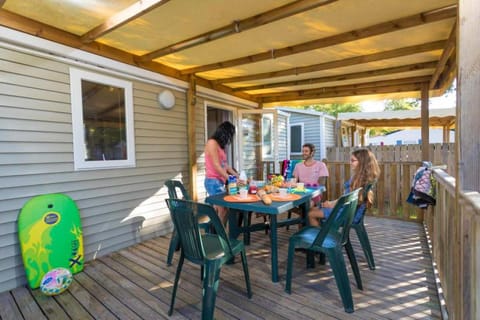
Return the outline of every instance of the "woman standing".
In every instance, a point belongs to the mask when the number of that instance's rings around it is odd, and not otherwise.
[[[219,194],[225,192],[225,183],[228,179],[228,175],[235,175],[238,179],[238,174],[232,167],[228,165],[225,150],[226,146],[232,143],[235,132],[235,127],[230,121],[226,121],[221,123],[213,134],[208,140],[204,148],[205,156],[206,176],[204,184],[206,190],[209,196]],[[216,206],[217,213],[222,222],[225,224],[227,220],[227,210],[223,207]]]
[[[368,184],[373,183],[377,180],[380,175],[380,169],[373,153],[367,149],[359,149],[352,152],[350,159],[352,174],[351,178],[345,184],[345,194],[360,187],[365,188]],[[313,226],[319,226],[319,219],[329,218],[328,217],[336,203],[336,200],[332,201],[326,201],[322,203],[322,208],[315,207],[310,210],[309,215],[309,223]],[[366,206],[368,209],[373,203],[373,191],[371,190],[366,194],[366,200],[362,191],[359,195],[358,206]],[[362,210],[357,210],[358,214],[363,214]],[[357,221],[358,216],[355,216],[354,221]]]

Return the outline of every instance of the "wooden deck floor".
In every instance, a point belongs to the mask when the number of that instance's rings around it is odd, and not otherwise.
[[[440,318],[440,306],[437,296],[429,252],[422,225],[414,223],[367,217],[367,227],[372,243],[377,266],[375,271],[369,270],[355,234],[351,235],[360,265],[364,291],[357,290],[353,276],[350,272],[355,311],[352,315],[344,312],[333,276],[328,265],[317,265],[315,269],[306,270],[304,253],[296,253],[293,281],[292,295],[284,293],[286,257],[288,238],[297,228],[279,230],[279,271],[281,278],[279,283],[271,283],[268,237],[262,232],[252,233],[252,244],[246,248],[254,298],[247,299],[242,270],[240,263],[223,267],[214,316],[218,319],[434,319]],[[168,268],[165,263],[169,237],[160,237],[120,251],[87,264],[84,272],[78,274],[67,292],[55,297],[45,297],[37,290],[32,291],[24,287],[0,294],[0,319],[157,319],[168,318],[167,313],[178,254],[175,255],[174,265]],[[186,263],[183,270],[174,313],[171,319],[200,319],[201,285],[198,267]]]

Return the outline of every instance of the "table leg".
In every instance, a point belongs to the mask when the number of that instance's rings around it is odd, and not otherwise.
[[[228,225],[229,231],[228,229],[229,238],[232,239],[237,239],[240,233],[240,229],[238,223],[238,218],[242,216],[242,212],[238,212],[237,210],[233,210],[231,208],[228,217]]]
[[[277,215],[273,214],[274,215],[270,215],[270,226],[271,248],[271,260],[272,278],[272,282],[278,282],[278,256],[277,235]]]
[[[235,210],[230,209],[229,211],[228,218],[228,235],[230,239],[237,239],[240,233],[240,229],[238,225],[238,217],[242,217],[242,213]],[[235,262],[235,256],[233,256],[228,262],[227,260],[227,264],[234,264]]]
[[[309,219],[308,217],[310,209],[310,199],[300,206],[303,213],[303,216],[304,220],[302,224],[302,226],[306,226],[309,225]]]

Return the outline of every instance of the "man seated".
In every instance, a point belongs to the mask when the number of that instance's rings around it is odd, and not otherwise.
[[[316,186],[325,185],[326,179],[329,175],[328,170],[326,166],[322,161],[318,161],[314,159],[315,147],[312,143],[307,143],[302,146],[302,156],[304,161],[296,165],[293,172],[293,176],[295,177],[297,182],[301,182],[305,184],[305,186]],[[318,196],[312,199],[311,207],[316,205],[321,201],[321,196]]]

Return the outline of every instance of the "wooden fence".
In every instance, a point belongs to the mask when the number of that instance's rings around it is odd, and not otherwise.
[[[375,155],[380,162],[396,162],[400,163],[407,162],[422,162],[422,145],[396,145],[394,146],[370,146],[368,147]],[[454,143],[445,143],[443,144],[430,144],[429,149],[430,161],[435,165],[446,165],[447,167],[446,172],[453,177],[455,173],[455,147]],[[355,147],[327,147],[327,161],[341,161],[345,162],[349,161],[351,152],[357,148]]]
[[[421,162],[390,162],[380,161],[379,164],[381,170],[381,174],[377,183],[374,188],[375,198],[375,204],[367,213],[376,216],[407,220],[423,221],[423,216],[424,210],[420,209],[406,202],[411,186],[411,181],[415,172],[421,164]],[[329,176],[327,180],[327,200],[336,199],[343,193],[343,189],[344,182],[350,178],[350,162],[326,161],[325,162],[329,171]]]
[[[368,214],[382,217],[386,217],[398,219],[423,221],[423,213],[424,211],[406,202],[411,186],[411,182],[415,172],[421,164],[421,161],[408,162],[380,161],[379,164],[381,171],[381,175],[374,189],[375,197],[376,200],[374,206],[370,209]],[[329,172],[326,188],[326,199],[330,200],[339,198],[343,193],[344,182],[350,178],[350,157],[345,161],[325,161]],[[267,174],[275,173],[274,162],[264,162],[261,177],[266,177]]]

